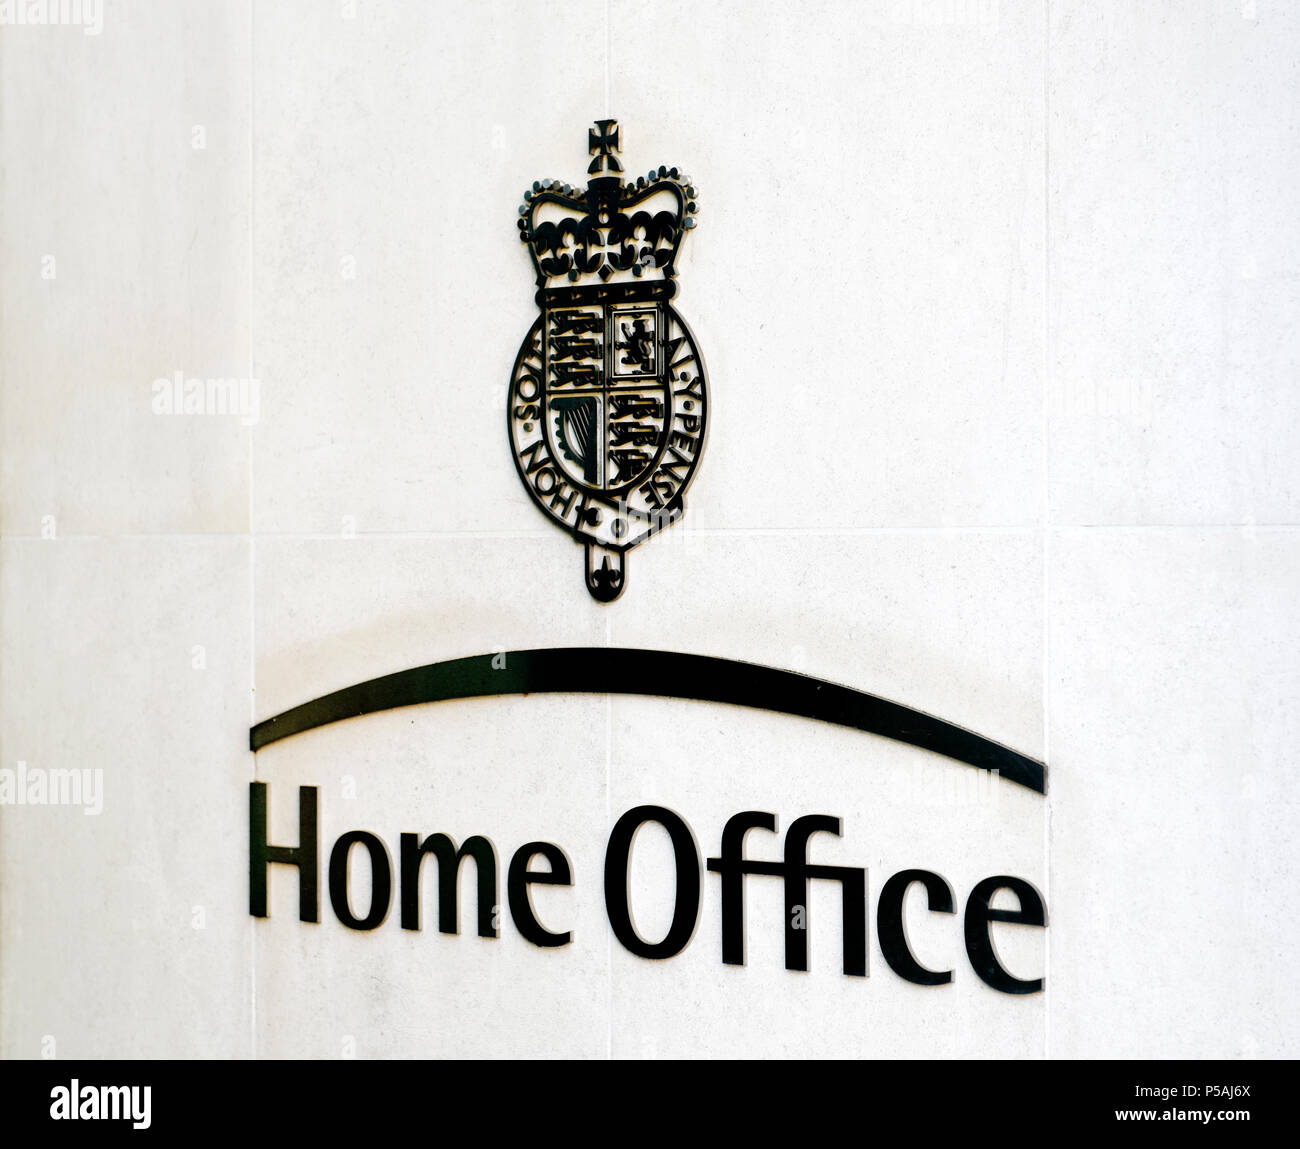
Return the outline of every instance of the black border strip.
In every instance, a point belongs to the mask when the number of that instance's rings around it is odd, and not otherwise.
[[[929,750],[976,768],[991,771],[1041,794],[1045,793],[1046,767],[1037,761],[979,735],[932,716],[858,690],[793,672],[725,658],[656,650],[578,647],[512,651],[454,659],[385,675],[315,699],[255,725],[249,733],[253,752],[284,738],[340,720],[404,706],[457,699],[536,693],[610,693],[656,696],[734,704],[810,718],[876,734]]]

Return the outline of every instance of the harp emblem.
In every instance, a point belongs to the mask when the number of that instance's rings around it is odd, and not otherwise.
[[[665,166],[624,182],[617,122],[602,119],[589,134],[589,179],[584,189],[551,180],[537,181],[524,194],[517,227],[535,268],[539,316],[522,343],[511,375],[507,411],[511,446],[521,480],[539,509],[584,545],[586,589],[601,603],[621,595],[627,580],[626,552],[684,516],[684,495],[701,457],[706,430],[707,402],[704,366],[692,335],[670,302],[675,293],[675,264],[682,237],[696,225],[698,195],[689,178]]]

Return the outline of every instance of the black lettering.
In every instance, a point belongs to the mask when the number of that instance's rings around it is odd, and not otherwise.
[[[751,874],[783,877],[785,886],[785,968],[802,971],[808,970],[807,885],[810,878],[836,880],[842,884],[842,908],[843,968],[846,975],[866,977],[865,870],[858,868],[808,864],[807,841],[816,832],[840,833],[840,819],[824,815],[810,815],[796,819],[787,830],[783,862],[744,859],[743,840],[750,829],[759,828],[776,831],[776,818],[772,814],[750,811],[732,816],[724,828],[720,857],[708,859],[708,869],[722,875],[723,961],[728,964],[744,964],[745,935],[742,875]]]
[[[278,863],[298,867],[299,885],[300,921],[319,922],[318,868],[317,789],[313,787],[299,787],[299,846],[293,847],[268,845],[267,783],[253,782],[250,786],[250,912],[253,916],[267,917],[269,863]]]
[[[807,863],[807,844],[813,833],[824,832],[839,836],[841,832],[841,819],[825,815],[808,815],[796,819],[787,831],[785,841],[784,873],[786,904],[785,929],[786,969],[803,971],[808,969],[808,928],[796,928],[795,906],[807,907],[807,883],[810,877],[840,881],[842,888],[842,933],[843,973],[853,976],[866,976],[865,871],[861,868],[815,865]]]
[[[560,933],[549,931],[541,924],[532,905],[528,889],[530,884],[572,886],[572,873],[568,858],[558,846],[544,842],[531,842],[519,848],[513,856],[508,869],[507,890],[509,908],[516,927],[524,938],[538,946],[550,948],[569,944],[572,939],[571,931]],[[528,869],[531,858],[539,854],[550,863],[550,872],[535,872]]]
[[[953,980],[952,971],[933,971],[921,965],[916,959],[908,943],[903,915],[903,909],[907,890],[915,881],[923,884],[927,892],[928,907],[931,912],[954,913],[954,906],[951,888],[941,876],[925,870],[909,869],[893,875],[882,889],[877,909],[878,938],[883,955],[891,969],[901,977],[915,984],[930,986],[948,984]]]
[[[775,874],[784,869],[779,864],[749,861],[744,856],[744,839],[751,829],[763,829],[774,832],[778,826],[776,816],[766,812],[748,811],[734,814],[724,826],[720,849],[720,857],[707,859],[708,871],[720,873],[721,881],[722,958],[725,964],[744,965],[746,941],[745,919],[744,878],[746,874],[762,873]]]
[[[965,942],[971,964],[977,975],[992,988],[1008,994],[1028,994],[1041,991],[1044,979],[1023,980],[1014,977],[1002,966],[997,956],[988,924],[995,921],[1042,927],[1046,925],[1046,911],[1041,895],[1028,881],[1010,876],[995,876],[983,880],[974,887],[967,901],[964,922]],[[1011,890],[1019,898],[1020,908],[1014,911],[993,909],[990,904],[994,892],[1003,888]]]
[[[340,836],[332,849],[329,866],[329,886],[331,902],[336,915],[345,926],[357,930],[373,930],[386,919],[391,901],[392,876],[388,852],[383,842],[374,834],[364,831],[351,831]],[[363,844],[370,855],[371,871],[371,895],[369,908],[365,918],[358,918],[352,912],[348,892],[348,859],[352,845]]]
[[[516,384],[516,393],[518,398],[526,403],[535,401],[538,397],[540,392],[540,381],[532,373],[526,373],[519,378]],[[525,393],[525,383],[531,387],[529,393]]]
[[[459,910],[458,883],[461,860],[470,856],[476,864],[477,882],[477,930],[479,937],[498,937],[493,921],[497,897],[497,861],[494,847],[487,838],[476,835],[471,837],[457,850],[453,840],[445,834],[435,833],[420,843],[415,833],[403,833],[400,838],[401,891],[401,927],[410,930],[420,930],[420,874],[423,857],[431,852],[437,857],[439,880],[439,931],[448,934],[459,934]]]
[[[700,858],[691,829],[680,816],[663,807],[644,805],[628,811],[615,824],[608,842],[605,861],[605,896],[608,917],[615,935],[624,947],[638,956],[655,959],[669,958],[682,951],[692,939],[699,917],[701,876]],[[637,933],[632,921],[628,885],[630,855],[633,839],[640,825],[652,820],[664,826],[669,833],[675,857],[676,887],[673,917],[665,937],[657,943],[646,942]]]
[[[544,440],[540,438],[526,448],[522,448],[520,452],[521,458],[526,459],[527,463],[525,470],[525,474],[532,474],[534,470],[547,464],[549,457],[543,453]]]
[[[675,468],[689,468],[691,461],[684,456],[674,446],[670,452],[673,458],[672,462],[666,462],[661,463],[656,476],[665,474],[669,475],[673,481],[680,483],[685,476],[677,474]]]
[[[561,481],[550,501],[550,508],[559,510],[561,517],[568,517],[577,493],[575,489]]]

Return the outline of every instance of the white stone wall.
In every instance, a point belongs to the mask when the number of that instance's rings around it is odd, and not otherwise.
[[[1297,669],[1298,160],[1300,10],[1279,0],[1206,0],[1193,4],[975,0],[792,3],[106,0],[79,25],[5,27],[0,35],[0,452],[0,768],[102,770],[102,807],[0,806],[0,1054],[6,1057],[518,1056],[1295,1057]],[[677,300],[708,362],[713,424],[683,522],[631,555],[627,593],[603,607],[581,589],[581,550],[537,513],[515,475],[504,426],[508,373],[537,307],[514,221],[521,191],[538,177],[583,182],[590,121],[617,116],[629,173],[677,164],[701,187],[700,226],[684,241]],[[500,649],[572,645],[646,647],[711,654],[799,670],[904,702],[1047,761],[1047,798],[883,738],[775,714],[659,698],[536,696],[428,705],[347,721],[249,753],[248,726],[329,691],[407,667]],[[781,882],[748,878],[748,966],[721,964],[717,876],[705,873],[701,921],[688,949],[664,963],[632,957],[611,935],[601,888],[605,840],[616,817],[641,803],[677,810],[711,857],[727,816],[743,809],[840,815],[844,837],[816,839],[814,860],[869,869],[869,978],[840,973],[837,890],[814,883],[809,973],[783,969]],[[341,832],[373,830],[394,854],[401,831],[491,836],[503,866],[524,841],[556,841],[573,861],[574,888],[536,890],[538,913],[574,943],[536,950],[504,920],[498,941],[474,936],[470,878],[459,937],[398,927],[350,931],[329,910],[325,856]],[[876,944],[874,902],[887,875],[913,866],[944,874],[960,902],[980,877],[1014,873],[1044,891],[1050,927],[998,929],[1005,962],[1046,991],[1014,998],[985,987],[963,957],[961,921],[909,903],[910,938],[954,983],[922,989],[891,974]],[[296,840],[296,787],[320,787],[322,922],[299,923],[293,873],[273,866],[269,920],[248,915],[248,805],[250,780],[269,783],[273,841]],[[632,885],[645,935],[671,914],[667,836],[651,828],[639,839]],[[239,411],[167,414],[156,379],[244,379]]]

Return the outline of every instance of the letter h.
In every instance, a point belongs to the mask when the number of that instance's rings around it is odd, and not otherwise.
[[[259,917],[268,917],[267,898],[269,863],[278,863],[296,866],[299,871],[299,885],[300,921],[319,922],[318,871],[317,787],[299,787],[299,845],[295,847],[268,845],[268,808],[266,783],[254,782],[250,785],[250,865],[249,876],[250,914]]]

